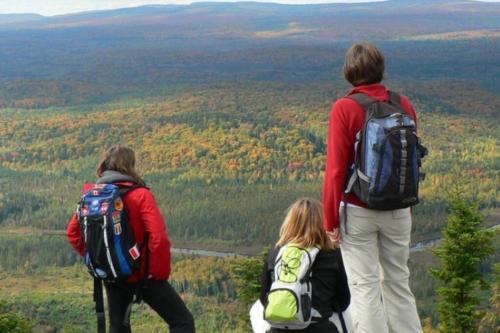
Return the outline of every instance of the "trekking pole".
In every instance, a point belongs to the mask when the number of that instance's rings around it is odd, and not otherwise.
[[[105,315],[104,308],[102,281],[96,278],[94,278],[94,295],[95,309],[97,320],[97,333],[106,333]]]
[[[149,272],[149,255],[148,257],[149,252],[148,247],[149,235],[146,233],[144,237],[143,245],[144,253],[144,258],[143,256],[144,264],[144,275],[142,281],[137,283],[134,298],[130,303],[127,308],[124,318],[123,323],[125,326],[129,326],[132,307],[134,303],[139,304],[143,301],[143,290],[147,287],[147,283]]]

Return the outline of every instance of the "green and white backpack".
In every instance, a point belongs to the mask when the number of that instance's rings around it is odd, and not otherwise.
[[[267,303],[264,310],[264,318],[273,328],[288,329],[292,330],[297,329],[303,329],[309,326],[313,317],[321,317],[318,311],[312,308],[312,286],[311,282],[312,270],[312,266],[319,251],[319,249],[315,247],[304,249],[293,244],[289,244],[281,248],[276,258],[273,275],[273,282],[267,297]]]

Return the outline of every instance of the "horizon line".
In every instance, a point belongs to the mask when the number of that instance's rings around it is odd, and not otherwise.
[[[327,5],[346,5],[365,4],[383,2],[394,1],[396,0],[341,0],[332,2],[332,0],[314,0],[318,2],[311,3],[303,0],[280,0],[276,1],[244,0],[214,0],[208,1],[202,0],[198,1],[196,0],[191,2],[181,3],[145,3],[141,4],[136,2],[128,6],[114,6],[107,8],[93,8],[71,11],[73,10],[52,13],[48,13],[41,11],[2,11],[0,8],[0,15],[35,15],[47,18],[88,13],[110,11],[124,9],[131,9],[145,7],[189,6],[203,3],[207,4],[225,3],[229,4],[242,3],[257,3],[278,5],[291,6],[304,6]],[[494,3],[500,2],[500,0],[465,0],[473,2]],[[179,1],[186,1],[184,0],[176,0]]]

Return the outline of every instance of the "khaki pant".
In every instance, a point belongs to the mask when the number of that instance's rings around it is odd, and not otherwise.
[[[415,299],[409,287],[409,270],[407,264],[409,257],[409,248],[411,228],[411,217],[410,208],[390,211],[379,211],[356,207],[347,207],[347,233],[345,233],[343,207],[341,209],[342,254],[345,265],[351,293],[351,302],[353,306],[353,324],[355,333],[421,333],[422,329],[416,308]]]

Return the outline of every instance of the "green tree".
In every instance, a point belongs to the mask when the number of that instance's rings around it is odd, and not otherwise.
[[[478,305],[480,301],[477,295],[477,288],[486,286],[480,267],[481,263],[494,251],[493,244],[493,232],[480,229],[483,218],[478,206],[466,200],[459,185],[450,194],[451,213],[448,218],[447,225],[444,231],[444,239],[442,243],[433,253],[441,260],[441,267],[430,271],[440,281],[441,285],[437,291],[440,298],[439,311],[440,318],[439,331],[449,333],[468,333],[477,331],[478,321],[475,314]]]
[[[231,273],[232,278],[236,286],[237,299],[246,306],[250,305],[260,297],[261,285],[261,276],[264,264],[262,257],[251,257],[247,258],[237,259],[232,266]]]
[[[5,333],[31,333],[32,331],[31,325],[29,321],[17,314],[9,312],[6,307],[4,302],[0,301],[0,332]]]
[[[490,306],[488,310],[484,314],[479,326],[479,332],[488,332],[489,329],[492,332],[500,332],[500,263],[497,263],[494,267],[494,280],[492,284],[492,295],[490,299]]]
[[[259,299],[261,291],[261,276],[266,258],[269,251],[269,249],[265,248],[260,257],[239,258],[232,264],[231,271],[231,277],[236,287],[236,293],[238,302],[242,303],[243,306],[240,307],[240,312],[238,328],[246,331],[250,330],[248,313],[249,307],[252,303]]]

